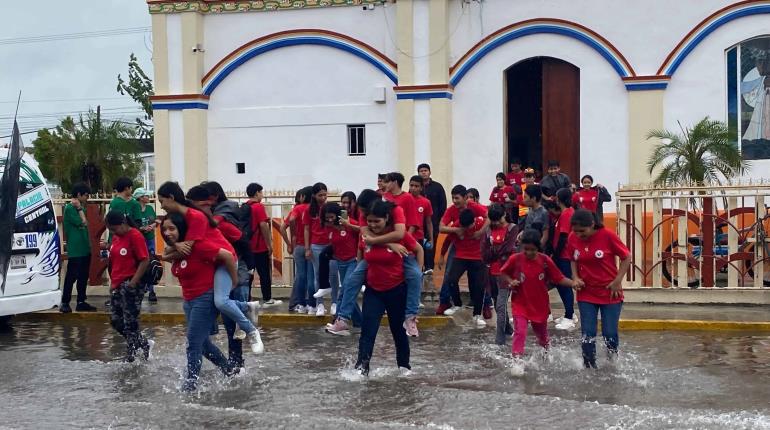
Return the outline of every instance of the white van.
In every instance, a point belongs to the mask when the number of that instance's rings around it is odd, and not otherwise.
[[[59,305],[61,295],[59,284],[60,250],[58,228],[52,200],[47,184],[36,163],[28,154],[24,154],[21,163],[12,252],[4,289],[0,291],[0,322],[8,320],[12,315],[49,309]],[[0,177],[4,171],[9,149],[0,149]]]

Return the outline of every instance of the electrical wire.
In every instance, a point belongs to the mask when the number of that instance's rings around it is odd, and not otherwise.
[[[34,43],[79,39],[98,37],[116,36],[132,34],[147,33],[151,31],[151,27],[135,27],[131,28],[113,29],[85,32],[47,35],[20,37],[0,39],[0,45],[8,45]]]
[[[103,97],[101,98],[83,98],[61,99],[46,99],[26,100],[22,100],[20,104],[31,103],[39,103],[62,102],[74,102],[85,101],[108,100],[126,100],[126,97]],[[6,101],[0,101],[0,104],[16,104],[18,100],[8,100]]]
[[[449,35],[445,39],[439,48],[433,51],[423,55],[415,56],[406,52],[398,46],[390,27],[390,23],[387,14],[386,8],[382,7],[387,33],[391,42],[397,51],[408,58],[417,59],[430,57],[438,53],[444,49],[458,30],[463,17],[465,14],[465,9],[459,14],[456,25]]]

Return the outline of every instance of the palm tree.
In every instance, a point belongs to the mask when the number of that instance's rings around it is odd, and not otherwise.
[[[741,175],[750,167],[748,162],[743,159],[737,144],[731,141],[731,135],[723,122],[711,120],[707,116],[692,128],[682,129],[682,135],[666,130],[651,130],[646,139],[659,139],[660,143],[656,145],[647,163],[648,171],[652,175],[656,168],[661,168],[654,180],[654,186],[704,186],[721,183],[734,177]]]

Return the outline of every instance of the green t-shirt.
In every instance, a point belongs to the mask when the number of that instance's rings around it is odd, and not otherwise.
[[[136,199],[132,198],[129,200],[125,200],[119,196],[115,196],[110,203],[109,208],[110,211],[117,211],[121,212],[131,219],[137,225],[141,219],[141,210],[140,203]],[[111,242],[112,235],[111,232],[108,236],[108,242]]]
[[[65,205],[63,213],[63,223],[64,233],[67,240],[67,255],[71,258],[89,256],[91,253],[87,225],[83,223],[78,210],[70,203]]]
[[[147,204],[142,212],[141,208],[141,203],[139,212],[140,216],[138,226],[143,227],[154,224],[156,218],[156,214],[153,207],[151,205]],[[143,232],[144,237],[147,239],[155,239],[155,229],[154,229],[147,232]]]

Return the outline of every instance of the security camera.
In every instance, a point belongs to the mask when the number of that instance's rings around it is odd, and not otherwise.
[[[201,44],[197,44],[192,47],[192,52],[195,53],[201,52],[205,52],[205,48],[204,50]]]

